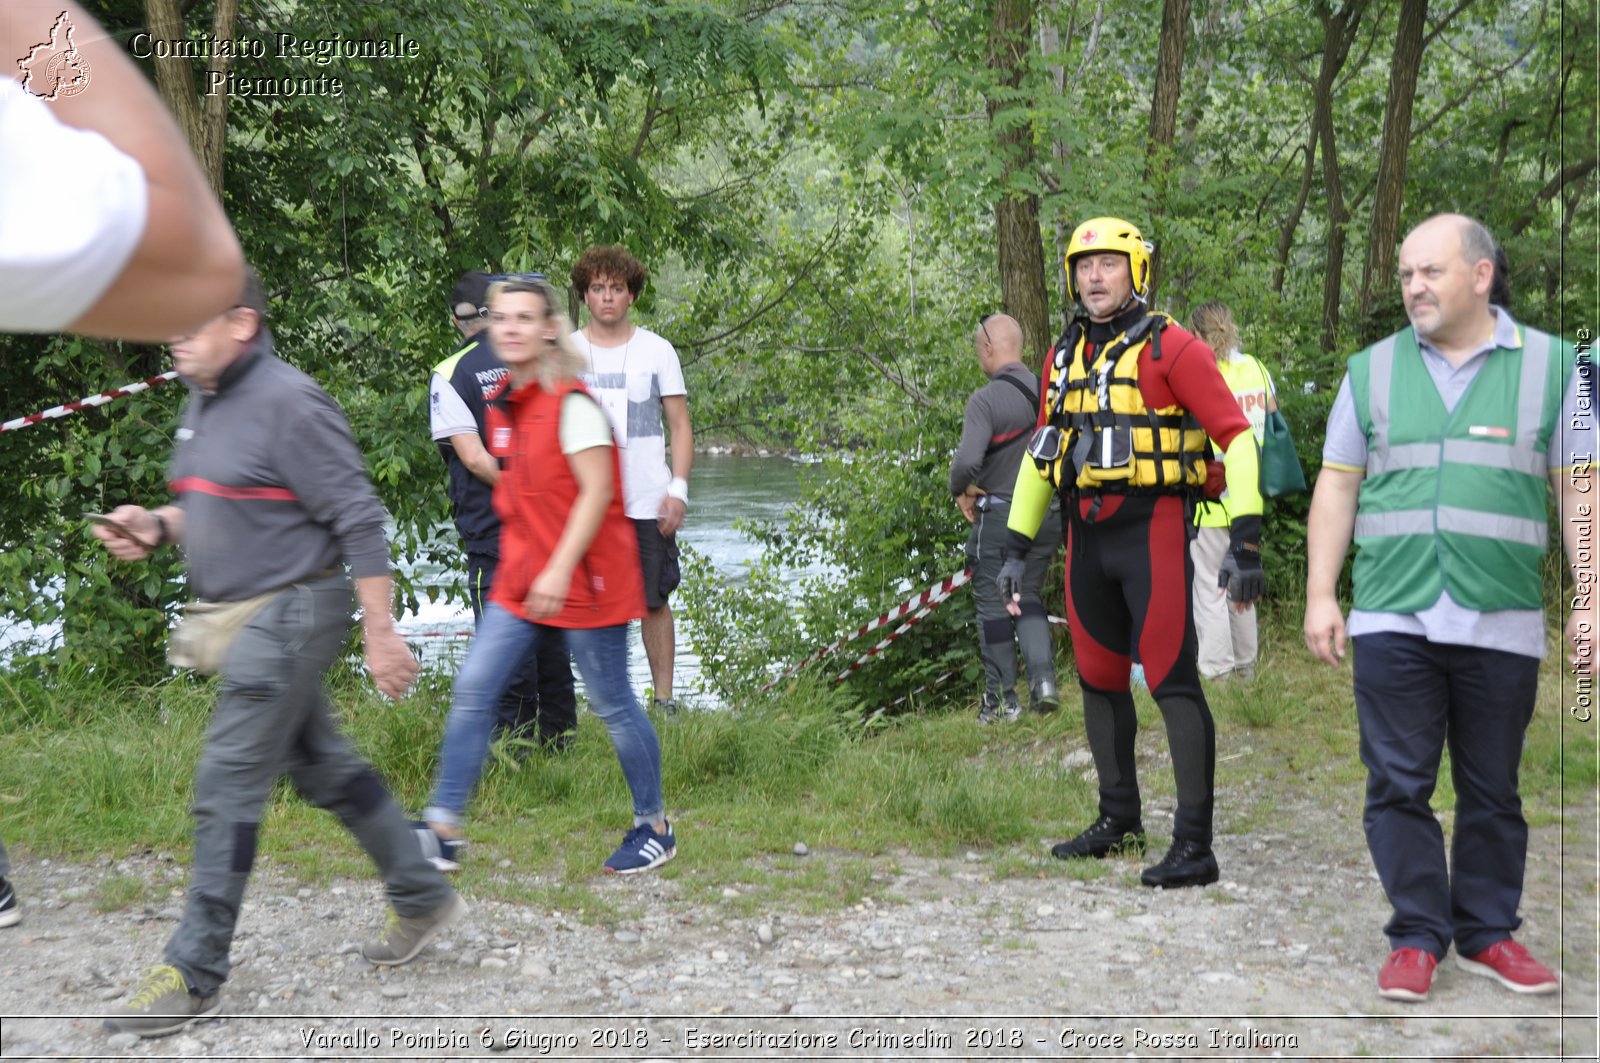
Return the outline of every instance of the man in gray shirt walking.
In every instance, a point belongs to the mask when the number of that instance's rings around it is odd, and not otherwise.
[[[383,932],[360,951],[374,965],[409,962],[432,937],[466,913],[466,905],[422,853],[414,833],[376,772],[354,752],[333,721],[322,678],[344,648],[350,622],[351,576],[363,611],[363,650],[376,685],[391,698],[405,694],[419,666],[392,624],[385,518],[341,409],[313,380],[274,356],[260,281],[250,270],[237,306],[171,342],[174,364],[192,390],[168,473],[177,502],[154,509],[123,504],[93,530],[114,558],[140,561],[167,543],[182,546],[193,596],[182,631],[189,655],[181,663],[220,673],[222,682],[194,781],[195,842],[185,912],[160,964],[151,968],[131,1000],[107,1019],[108,1028],[145,1037],[164,1035],[221,1010],[220,989],[229,972],[229,952],[256,849],[261,814],[279,775],[287,775],[300,795],[337,816],[378,866],[393,908]]]
[[[970,396],[965,407],[961,440],[951,465],[949,488],[964,517],[972,526],[965,551],[978,618],[985,687],[978,718],[981,725],[1020,718],[1022,709],[1014,688],[1018,678],[1017,643],[1026,663],[1034,712],[1051,712],[1058,705],[1049,622],[1038,592],[1061,539],[1059,507],[1053,502],[1024,559],[1019,617],[1010,616],[997,580],[1007,543],[1010,494],[1039,413],[1038,383],[1020,360],[1022,334],[1019,324],[1007,314],[994,314],[984,317],[973,335],[977,357],[989,381]]]

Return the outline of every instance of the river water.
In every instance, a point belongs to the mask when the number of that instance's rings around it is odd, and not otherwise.
[[[742,578],[759,558],[760,547],[740,532],[735,522],[781,522],[799,493],[806,464],[786,457],[698,454],[690,478],[690,508],[679,538],[681,543],[711,560],[721,574],[734,579]],[[399,624],[427,667],[454,669],[470,641],[463,635],[472,628],[472,615],[465,602],[422,602],[420,608],[401,617]],[[699,659],[690,650],[690,633],[681,614],[675,616],[677,650],[674,669],[674,694],[681,700],[707,706],[716,705],[715,696],[699,687]],[[630,630],[630,672],[636,692],[642,697],[651,680],[637,625]],[[418,570],[422,585],[448,583],[450,573]]]

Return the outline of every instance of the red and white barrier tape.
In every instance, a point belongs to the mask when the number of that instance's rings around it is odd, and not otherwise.
[[[914,697],[943,683],[960,674],[961,669],[957,668],[950,671],[913,690],[876,710],[872,715],[875,717],[884,714]]]
[[[915,624],[928,615],[937,606],[949,598],[953,592],[952,588],[936,594],[920,609],[914,613],[901,625],[835,677],[836,682],[842,681],[878,654]],[[970,572],[964,571],[962,576],[970,576]]]
[[[138,393],[178,377],[176,370],[165,373],[72,402],[0,424],[0,432],[12,431],[48,420],[62,417],[86,408],[105,404],[117,398]]]
[[[763,693],[808,665],[824,658],[847,643],[905,615],[913,609],[933,602],[935,594],[940,602],[957,588],[968,582],[972,576],[970,570],[964,569],[954,575],[933,585],[861,627],[854,632],[825,647],[789,668],[762,688]]]
[[[476,633],[470,629],[460,631],[417,631],[413,632],[403,631],[399,632],[403,639],[426,638],[456,638],[471,637]]]

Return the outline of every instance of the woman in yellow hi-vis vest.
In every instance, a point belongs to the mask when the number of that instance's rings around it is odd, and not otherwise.
[[[1192,594],[1198,646],[1198,668],[1204,679],[1254,679],[1258,648],[1257,611],[1253,605],[1243,610],[1232,609],[1218,587],[1217,578],[1230,544],[1230,526],[1233,515],[1228,492],[1219,481],[1220,496],[1214,498],[1209,494],[1196,505],[1196,537],[1189,545],[1194,567]],[[1240,336],[1231,311],[1224,303],[1212,301],[1197,306],[1190,315],[1190,327],[1217,355],[1218,366],[1260,445],[1264,438],[1267,413],[1278,408],[1271,376],[1259,360],[1239,350]]]

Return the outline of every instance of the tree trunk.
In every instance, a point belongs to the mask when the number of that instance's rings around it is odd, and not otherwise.
[[[1207,4],[1197,42],[1203,44],[1196,67],[1195,79],[1191,81],[1191,103],[1183,123],[1181,144],[1186,153],[1192,147],[1197,130],[1205,110],[1205,95],[1223,38],[1222,26],[1226,13],[1226,0],[1212,0]]]
[[[1427,0],[1402,0],[1392,65],[1376,189],[1359,301],[1359,315],[1366,322],[1382,291],[1394,291],[1389,280],[1394,268],[1406,174],[1413,102],[1423,50]]]
[[[227,91],[221,88],[202,97],[197,94],[189,59],[170,55],[153,59],[158,92],[175,116],[213,189],[220,199],[223,189],[223,161],[226,137]],[[178,0],[144,0],[145,13],[153,39],[171,41],[185,38],[183,11],[187,6]],[[234,39],[240,0],[217,0],[210,33],[214,40]],[[207,84],[224,80],[232,60],[225,55],[211,57],[207,67]]]
[[[1157,66],[1153,91],[1144,180],[1152,195],[1151,215],[1163,213],[1161,207],[1166,197],[1166,179],[1170,170],[1172,149],[1176,131],[1184,57],[1187,49],[1191,0],[1164,0]],[[1156,240],[1150,267],[1151,273],[1148,292],[1150,305],[1155,305],[1156,292],[1162,278],[1163,241]],[[1152,215],[1147,221],[1153,233],[1157,219]]]
[[[1187,48],[1191,0],[1164,0],[1157,67],[1153,91],[1145,173],[1146,181],[1159,169],[1164,171],[1170,163],[1170,153],[1175,135],[1184,59]]]
[[[1304,162],[1299,190],[1292,211],[1280,227],[1277,251],[1277,260],[1271,284],[1272,292],[1281,296],[1286,277],[1287,267],[1297,229],[1307,203],[1315,170],[1317,135],[1314,125],[1304,149]]]
[[[1046,5],[1045,18],[1062,18],[1066,35],[1063,39],[1058,29],[1049,36],[1040,35],[1043,55],[1050,59],[1052,86],[1057,98],[1065,98],[1068,76],[1065,66],[1080,28],[1077,19],[1079,0],[1073,0],[1071,9],[1063,16]],[[1053,225],[1053,240],[1050,264],[1064,318],[1071,312],[1064,261],[1071,234],[1078,220],[1065,213],[1057,213]],[[1096,0],[1094,13],[1089,17],[1083,46],[1074,80],[1080,82],[1088,76],[1097,59],[1103,29],[1107,16],[1107,0]],[[1071,151],[1065,142],[1058,138],[1052,142],[1052,154],[1063,180],[1072,170]],[[1053,27],[1052,23],[1046,26],[1047,33]]]
[[[1349,216],[1343,200],[1342,183],[1337,155],[1331,107],[1325,109],[1317,128],[1323,163],[1323,177],[1327,202],[1327,255],[1324,269],[1323,284],[1321,350],[1330,354],[1337,346],[1346,238],[1346,226]]]
[[[1324,49],[1316,87],[1313,132],[1322,150],[1324,188],[1327,199],[1327,256],[1324,269],[1321,350],[1330,354],[1337,346],[1348,216],[1343,196],[1341,175],[1337,156],[1333,112],[1333,84],[1347,57],[1368,0],[1353,0],[1335,15],[1326,3],[1319,5],[1318,13],[1325,27]]]
[[[995,205],[997,261],[1004,310],[1017,320],[1022,328],[1024,356],[1031,368],[1037,369],[1054,337],[1049,327],[1038,194],[1018,188],[1018,178],[1032,181],[1036,168],[1031,122],[996,121],[1005,105],[993,96],[985,103],[1002,165],[1000,198]],[[1033,31],[1033,0],[995,0],[987,60],[1001,92],[1009,101],[1022,85]]]

